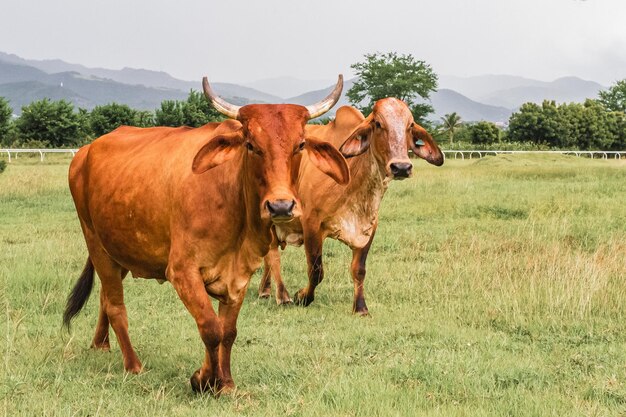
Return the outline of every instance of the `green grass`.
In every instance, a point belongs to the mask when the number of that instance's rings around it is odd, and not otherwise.
[[[193,394],[187,380],[203,359],[203,348],[194,323],[169,284],[129,278],[125,284],[131,338],[147,370],[138,376],[124,374],[119,348],[114,340],[110,354],[88,350],[96,320],[98,287],[68,334],[61,327],[61,315],[68,292],[80,273],[87,253],[66,183],[68,157],[50,157],[43,165],[34,158],[21,158],[0,175],[0,346],[3,356],[0,374],[0,413],[6,416],[60,415],[65,416],[241,415],[261,416],[626,416],[626,163],[559,156],[505,155],[470,161],[449,160],[439,169],[418,162],[414,179],[392,183],[382,205],[380,227],[369,258],[365,292],[372,317],[361,318],[351,315],[352,285],[348,270],[350,250],[334,241],[325,243],[326,276],[310,308],[280,308],[272,301],[256,299],[259,274],[254,275],[239,321],[239,336],[233,349],[233,374],[239,389],[232,395],[218,398]],[[290,247],[283,254],[284,279],[291,293],[304,285],[306,268],[302,250]]]

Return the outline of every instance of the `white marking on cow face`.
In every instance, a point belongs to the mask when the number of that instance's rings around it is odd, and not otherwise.
[[[409,109],[406,104],[399,100],[394,98],[386,98],[376,102],[373,112],[375,126],[373,140],[373,144],[375,155],[384,169],[385,176],[388,178],[398,178],[397,173],[392,164],[402,167],[404,174],[402,178],[411,175],[411,169],[412,165],[408,155],[409,128],[413,122],[413,117]]]

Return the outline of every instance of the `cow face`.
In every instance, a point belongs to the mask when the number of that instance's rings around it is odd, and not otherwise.
[[[394,98],[386,98],[376,102],[371,113],[355,130],[339,149],[345,157],[355,156],[365,152],[371,147],[371,151],[388,178],[399,179],[405,179],[412,175],[412,164],[408,156],[408,149],[411,148],[416,155],[430,163],[439,166],[443,164],[444,159],[443,154],[434,140],[422,127],[415,123],[411,112],[404,102]]]
[[[243,163],[248,174],[247,180],[252,182],[259,198],[261,218],[276,223],[287,222],[301,215],[301,205],[296,193],[296,184],[302,151],[306,149],[313,164],[340,184],[348,184],[350,176],[347,164],[340,152],[329,143],[304,138],[304,127],[310,116],[306,107],[295,105],[267,105],[255,104],[241,107],[238,112],[238,121],[228,121],[223,124],[240,124],[240,128],[224,134],[219,134],[206,144],[195,157],[193,167],[194,172],[201,173],[232,158],[238,154],[243,153]]]

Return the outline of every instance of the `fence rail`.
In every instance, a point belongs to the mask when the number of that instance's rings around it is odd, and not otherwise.
[[[18,154],[37,154],[40,156],[40,160],[43,161],[46,154],[59,153],[71,154],[72,158],[79,149],[0,149],[0,155],[4,154],[8,155],[8,163],[12,162],[12,158],[17,159]]]
[[[564,151],[544,151],[500,150],[444,150],[442,151],[448,158],[450,154],[455,160],[460,156],[461,159],[465,159],[466,155],[470,160],[473,157],[481,158],[488,155],[511,154],[550,154],[573,155],[578,157],[585,156],[592,158],[611,159],[621,159],[623,155],[626,159],[626,151],[582,151],[578,150]]]
[[[486,150],[443,150],[442,152],[448,157],[464,159],[466,158],[471,159],[474,157],[481,158],[488,155],[511,154],[551,154],[574,155],[578,157],[583,156],[592,158],[611,159],[620,159],[626,156],[626,151],[542,151]],[[47,154],[70,154],[74,156],[78,149],[0,149],[0,155],[6,154],[8,157],[8,162],[12,162],[12,159],[17,159],[19,154],[32,154],[39,155],[42,162]]]

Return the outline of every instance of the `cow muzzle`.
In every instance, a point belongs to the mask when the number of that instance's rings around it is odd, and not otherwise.
[[[275,223],[280,223],[292,221],[294,217],[294,209],[296,206],[295,200],[279,199],[275,200],[266,202],[266,208],[269,213],[270,220]]]
[[[393,162],[389,164],[389,171],[391,175],[394,180],[402,180],[408,178],[412,175],[412,164],[409,162]]]

